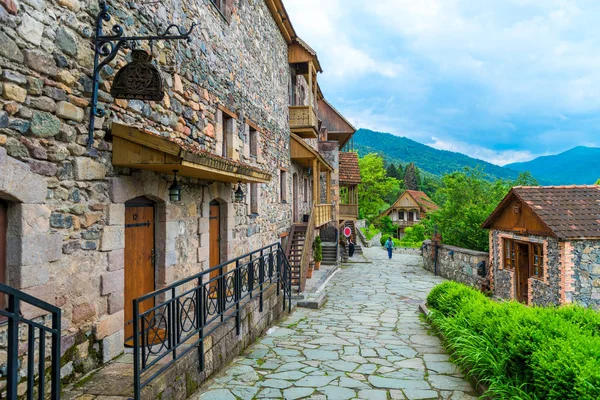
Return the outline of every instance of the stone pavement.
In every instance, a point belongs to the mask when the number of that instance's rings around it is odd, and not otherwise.
[[[432,287],[444,280],[422,269],[420,256],[395,255],[390,262],[384,249],[377,248],[364,248],[366,256],[374,263],[345,266],[331,279],[326,289],[329,301],[321,310],[298,309],[261,339],[224,371],[206,383],[203,390],[192,398],[196,400],[224,400],[264,398],[279,399],[382,399],[475,399],[472,387],[449,360],[438,338],[428,333],[427,324],[419,317],[418,304],[423,301]]]

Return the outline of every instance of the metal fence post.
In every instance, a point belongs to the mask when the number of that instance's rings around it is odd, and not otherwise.
[[[9,317],[8,324],[8,350],[7,354],[8,370],[7,397],[10,399],[17,399],[18,373],[18,338],[20,307],[20,301],[16,296],[11,294],[9,297],[9,306],[8,311],[13,314]]]
[[[56,332],[52,336],[52,369],[51,396],[52,400],[59,400],[61,392],[61,373],[60,369],[61,349],[61,309],[52,313],[52,329]]]
[[[141,400],[140,375],[140,353],[140,342],[139,311],[139,303],[138,299],[134,299],[133,302],[133,331],[134,335],[133,339],[134,345],[134,400]]]
[[[240,327],[241,323],[240,316],[240,308],[239,303],[241,295],[241,282],[240,263],[237,259],[234,275],[234,297],[236,304],[236,335],[240,336]]]

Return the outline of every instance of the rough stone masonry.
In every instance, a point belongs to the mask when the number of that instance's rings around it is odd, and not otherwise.
[[[194,21],[199,24],[190,43],[179,41],[154,43],[151,54],[165,81],[166,94],[162,102],[114,100],[110,95],[111,81],[118,70],[131,60],[127,49],[101,71],[99,102],[108,115],[96,119],[93,146],[101,156],[91,158],[86,149],[94,52],[90,44],[99,7],[95,0],[0,0],[0,199],[8,204],[7,283],[63,308],[63,376],[67,380],[107,362],[123,351],[124,299],[124,202],[143,195],[156,202],[156,287],[160,287],[207,268],[209,201],[219,200],[225,213],[224,257],[230,258],[279,240],[279,235],[290,227],[291,204],[279,201],[278,168],[290,168],[288,103],[289,73],[287,45],[263,0],[228,0],[225,16],[208,0],[141,2],[111,1],[108,6],[113,19],[107,26],[118,22],[128,34],[154,34],[171,22],[187,27]],[[168,201],[167,191],[173,176],[112,166],[112,123],[140,126],[159,135],[182,140],[189,146],[268,171],[274,178],[270,183],[259,185],[259,213],[250,216],[247,205],[231,201],[235,185],[183,178],[182,200],[176,204]],[[249,156],[247,120],[261,128],[257,156]],[[225,118],[232,135],[226,154],[222,154]],[[26,316],[42,316],[39,310],[25,309]],[[224,116],[220,105],[231,111],[234,118]],[[0,335],[0,345],[5,345],[5,336]],[[147,42],[141,48],[151,51]]]

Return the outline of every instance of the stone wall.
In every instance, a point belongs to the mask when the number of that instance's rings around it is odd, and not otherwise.
[[[283,310],[283,295],[277,296],[274,285],[264,293],[263,313],[259,312],[259,300],[258,295],[240,311],[241,315],[240,336],[236,335],[235,318],[220,326],[211,333],[204,341],[205,370],[200,372],[198,366],[198,353],[195,349],[185,356],[149,385],[142,393],[142,399],[186,399],[196,392],[201,383],[225,367],[236,357],[257,340],[278,319],[288,312]]]
[[[279,202],[279,168],[290,169],[288,95],[290,77],[287,46],[264,1],[234,1],[227,19],[207,0],[149,2],[142,4],[122,1],[110,2],[111,20],[106,29],[119,22],[128,34],[154,33],[168,21],[188,27],[194,20],[198,25],[190,43],[183,41],[155,42],[152,55],[164,79],[166,95],[162,102],[115,100],[109,94],[113,76],[132,57],[126,50],[101,71],[100,102],[108,115],[96,120],[93,146],[100,154],[95,158],[86,148],[93,56],[90,39],[99,5],[94,1],[0,0],[0,198],[9,201],[8,283],[63,308],[63,341],[67,378],[85,373],[123,352],[124,294],[125,202],[142,195],[156,202],[156,287],[160,287],[208,268],[209,245],[208,226],[210,200],[218,200],[224,209],[223,261],[278,240],[281,233],[289,230],[292,204]],[[259,214],[249,216],[247,204],[232,202],[233,184],[182,178],[182,201],[172,204],[166,195],[173,176],[112,166],[112,123],[143,127],[157,134],[177,139],[189,146],[269,171],[274,179],[259,186]],[[250,156],[248,120],[260,128],[258,156]],[[222,151],[224,125],[232,132],[226,155]],[[26,317],[40,314],[34,310],[24,310]],[[286,183],[291,194],[291,178]],[[141,46],[150,52],[148,42]]]
[[[600,241],[594,240],[571,241],[572,268],[569,269],[569,277],[572,281],[569,286],[571,290],[566,293],[566,302],[572,302],[587,307],[591,307],[596,310],[600,310]]]
[[[448,245],[440,245],[438,248],[437,275],[478,288],[485,278],[480,277],[477,273],[477,265],[482,261],[486,261],[486,271],[488,267],[489,254],[484,252],[476,251]],[[431,272],[435,271],[434,245],[429,239],[423,243],[422,257],[425,269]]]
[[[547,306],[561,304],[562,268],[564,257],[561,250],[561,244],[555,238],[532,235],[521,235],[510,232],[493,230],[490,234],[490,248],[491,280],[493,292],[496,297],[504,299],[515,299],[516,293],[515,273],[513,269],[504,268],[502,255],[504,250],[502,239],[506,238],[533,243],[543,244],[543,279],[532,277],[528,281],[529,293],[528,300],[531,305]]]

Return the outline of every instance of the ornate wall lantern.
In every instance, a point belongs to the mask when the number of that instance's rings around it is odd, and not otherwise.
[[[177,180],[177,176],[178,170],[173,170],[174,174],[174,179],[172,184],[169,188],[169,198],[171,202],[179,202],[181,199],[181,192],[182,188],[179,184]]]
[[[131,52],[132,62],[123,67],[115,76],[111,89],[111,94],[114,98],[121,99],[132,99],[158,101],[162,101],[164,97],[163,84],[160,73],[156,67],[151,64],[151,55],[144,50],[136,49]]]
[[[240,203],[244,201],[244,197],[245,195],[242,189],[241,188],[241,181],[239,181],[237,190],[236,190],[234,194],[236,203],[237,202]]]

